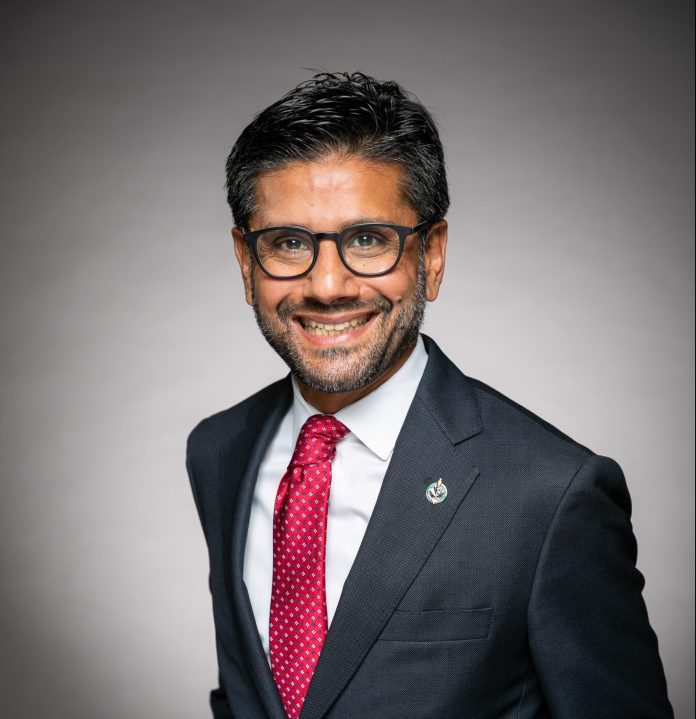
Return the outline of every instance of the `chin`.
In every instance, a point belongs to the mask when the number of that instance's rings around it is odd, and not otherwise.
[[[359,353],[355,351],[359,348],[349,347],[342,348],[336,347],[320,351],[321,360],[314,362],[307,362],[301,353],[292,353],[291,357],[284,359],[297,379],[314,390],[331,393],[348,392],[357,390],[367,385],[381,374],[383,355],[375,363],[374,358],[369,357],[369,353]]]
[[[372,382],[377,377],[369,375],[364,375],[358,378],[351,376],[318,376],[315,374],[303,371],[301,368],[294,368],[293,373],[297,379],[307,386],[314,390],[327,393],[345,393],[355,391],[361,389]]]

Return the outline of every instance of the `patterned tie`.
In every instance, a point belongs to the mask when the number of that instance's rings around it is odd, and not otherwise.
[[[310,417],[301,429],[291,461],[279,485],[274,508],[273,553],[273,581],[270,614],[270,655],[273,674],[289,719],[298,718],[328,630],[325,585],[325,553],[328,505],[331,479],[331,465],[337,444],[350,430],[333,416],[317,414]]]

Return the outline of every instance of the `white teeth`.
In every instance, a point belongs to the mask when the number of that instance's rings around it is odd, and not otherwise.
[[[334,336],[347,329],[352,329],[365,324],[368,319],[367,315],[360,318],[341,323],[324,323],[313,320],[301,320],[306,331],[310,334],[320,336]]]

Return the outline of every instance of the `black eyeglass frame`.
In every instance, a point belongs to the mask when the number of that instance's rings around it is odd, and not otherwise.
[[[319,252],[319,240],[330,239],[334,240],[338,254],[344,266],[354,275],[364,277],[378,277],[388,274],[394,270],[398,264],[402,255],[406,238],[416,233],[420,233],[438,221],[436,220],[426,220],[413,227],[408,227],[394,224],[374,222],[352,225],[338,232],[325,232],[315,233],[303,227],[295,226],[276,226],[243,233],[242,237],[251,249],[256,260],[264,273],[274,279],[283,280],[298,279],[307,275],[313,268],[317,260]],[[369,273],[359,272],[350,267],[343,255],[341,243],[344,236],[348,233],[358,231],[363,228],[381,228],[379,227],[392,229],[397,233],[399,240],[399,249],[395,260],[391,267],[386,270],[376,273]],[[277,276],[268,271],[259,257],[257,246],[257,240],[264,233],[284,229],[299,231],[309,236],[312,240],[314,252],[312,262],[306,270],[296,275],[284,276]]]

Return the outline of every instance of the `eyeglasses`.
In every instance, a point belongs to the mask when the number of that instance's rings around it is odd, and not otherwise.
[[[423,231],[435,222],[429,220],[412,227],[380,223],[355,224],[337,232],[314,233],[304,228],[287,226],[266,228],[245,233],[243,237],[250,247],[262,270],[271,277],[277,279],[292,279],[302,277],[311,271],[318,257],[320,240],[330,239],[335,241],[338,254],[345,267],[356,275],[373,277],[387,274],[396,267],[402,254],[405,240],[408,236]]]

